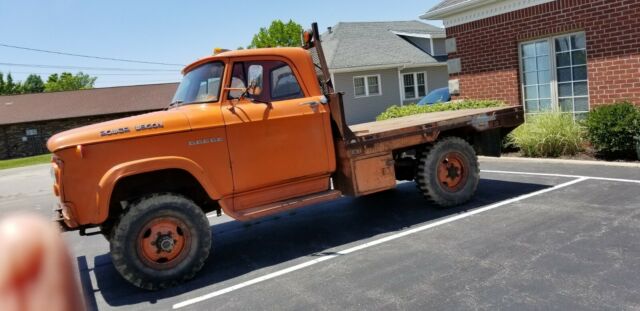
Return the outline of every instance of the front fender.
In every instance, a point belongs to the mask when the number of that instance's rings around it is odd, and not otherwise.
[[[210,197],[215,200],[220,199],[221,195],[212,185],[203,168],[195,162],[187,158],[171,156],[160,157],[144,159],[122,163],[113,167],[103,175],[98,184],[98,188],[96,192],[97,220],[100,223],[106,220],[108,216],[111,196],[116,184],[123,178],[139,174],[168,169],[181,169],[191,174],[202,186]]]

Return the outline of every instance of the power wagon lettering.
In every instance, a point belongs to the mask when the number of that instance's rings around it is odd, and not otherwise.
[[[162,122],[155,122],[153,123],[136,125],[135,127],[136,131],[140,131],[152,129],[162,128],[164,127]]]
[[[119,134],[129,133],[130,131],[131,130],[127,127],[123,127],[121,128],[113,129],[102,131],[100,132],[100,136],[104,137],[105,136],[109,136]]]

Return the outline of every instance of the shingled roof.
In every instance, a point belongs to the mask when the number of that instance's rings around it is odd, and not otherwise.
[[[417,21],[397,21],[393,22],[340,22],[331,31],[323,34],[322,39],[329,69],[342,69],[391,65],[426,65],[439,63],[439,60],[426,53],[403,38],[397,33],[428,35],[445,35],[444,29]]]
[[[168,106],[177,88],[178,83],[143,85],[117,87],[99,88],[86,90],[4,96],[0,96],[0,125],[39,121],[103,115],[131,112],[138,112],[158,110]]]

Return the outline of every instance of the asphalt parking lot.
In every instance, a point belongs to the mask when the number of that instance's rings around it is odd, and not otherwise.
[[[76,233],[64,233],[78,265],[79,276],[89,306],[98,309],[157,310],[161,309],[200,310],[222,309],[261,310],[319,309],[324,310],[398,309],[519,309],[580,310],[640,309],[640,167],[536,163],[505,160],[483,160],[480,186],[473,202],[454,209],[440,210],[426,203],[411,183],[401,183],[396,190],[356,199],[347,198],[250,223],[235,222],[227,217],[211,217],[214,248],[211,257],[197,278],[179,287],[157,292],[146,292],[133,287],[120,278],[110,261],[108,244],[101,236],[81,237]],[[48,215],[53,200],[47,165],[0,172],[0,215],[19,210],[29,210]]]

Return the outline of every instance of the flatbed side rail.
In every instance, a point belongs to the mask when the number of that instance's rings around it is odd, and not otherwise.
[[[402,146],[419,140],[407,138],[419,136],[423,138],[422,143],[435,141],[440,133],[450,130],[466,128],[472,128],[477,132],[481,132],[498,128],[514,128],[524,122],[524,114],[522,106],[514,106],[491,112],[465,116],[418,125],[405,127],[377,133],[356,135],[355,138],[345,141],[345,147],[348,149],[371,148],[378,144],[396,140],[405,142],[401,142],[391,145],[395,148],[407,147],[411,145]]]

